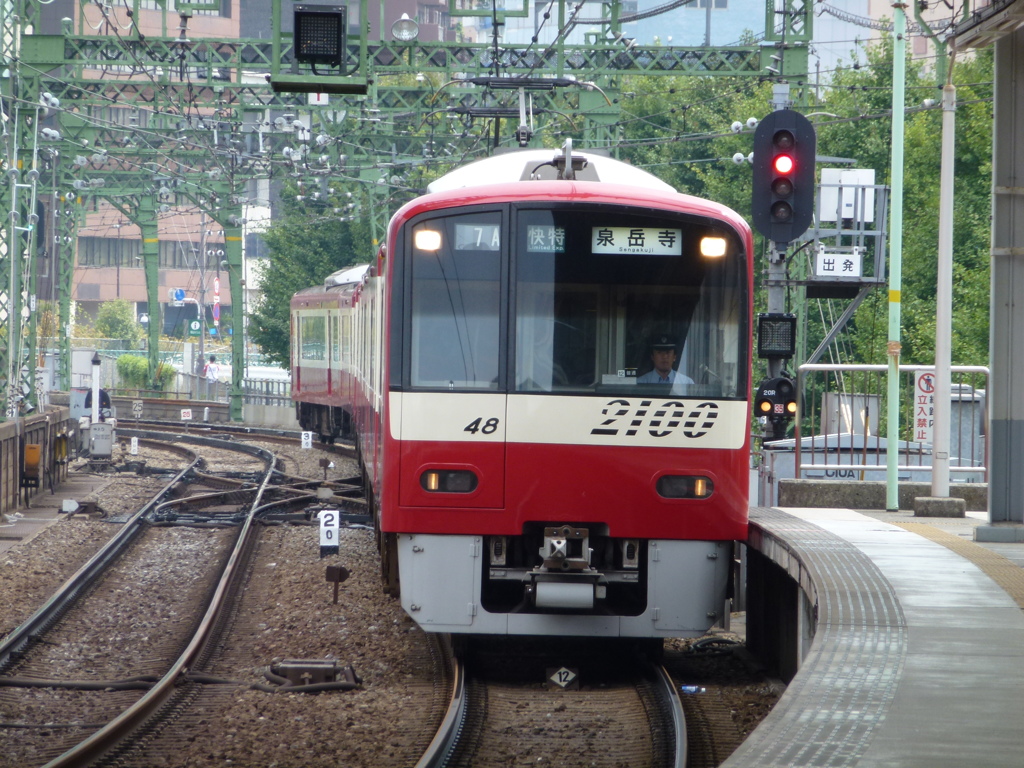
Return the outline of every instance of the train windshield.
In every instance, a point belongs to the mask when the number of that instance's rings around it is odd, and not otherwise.
[[[746,391],[745,373],[748,335],[746,257],[741,242],[731,228],[703,219],[660,213],[653,216],[616,208],[593,210],[566,207],[553,209],[520,208],[516,213],[513,270],[515,276],[514,339],[514,391],[589,392],[737,397]]]
[[[705,217],[611,206],[564,205],[510,206],[498,210],[439,215],[414,223],[411,230],[411,308],[407,383],[414,388],[533,392],[714,397],[745,397],[749,332],[746,255],[740,238],[732,228]]]
[[[411,362],[411,384],[416,387],[448,389],[497,389],[499,385],[502,239],[502,212],[437,217],[417,224],[413,228]]]

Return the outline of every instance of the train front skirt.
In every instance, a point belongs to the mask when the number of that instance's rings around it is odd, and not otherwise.
[[[543,578],[525,577],[523,591],[536,590],[536,599],[511,612],[491,613],[483,607],[484,578],[493,578],[484,568],[484,536],[462,535],[400,534],[398,538],[399,570],[401,574],[401,599],[404,610],[426,631],[452,633],[618,637],[693,637],[702,635],[721,619],[726,603],[733,548],[732,541],[647,540],[646,605],[638,606],[636,615],[618,615],[602,610],[600,577],[583,583],[573,574],[543,574]]]

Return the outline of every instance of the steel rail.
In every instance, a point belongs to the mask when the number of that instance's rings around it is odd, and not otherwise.
[[[0,672],[6,670],[39,637],[44,634],[67,612],[89,584],[101,573],[119,558],[144,529],[147,515],[161,504],[173,487],[184,481],[187,475],[194,470],[200,458],[194,455],[192,462],[172,479],[161,492],[156,495],[127,521],[116,534],[87,562],[74,574],[31,616],[8,635],[0,645]]]
[[[670,710],[674,733],[675,751],[674,768],[686,768],[687,762],[687,736],[685,715],[679,692],[673,680],[663,666],[657,664],[654,668],[654,672],[664,704]]]
[[[242,563],[253,528],[254,513],[274,471],[275,456],[267,451],[253,446],[238,445],[233,442],[182,434],[175,439],[228,450],[236,450],[263,458],[267,465],[261,482],[209,605],[190,643],[164,676],[133,705],[74,747],[47,763],[43,768],[71,768],[96,761],[109,752],[156,713],[173,695],[177,683],[193,665],[204,649],[229,594],[229,587],[236,577]],[[131,430],[121,430],[123,434]]]
[[[414,768],[443,768],[456,750],[462,734],[469,704],[466,686],[466,672],[461,660],[451,654],[450,643],[440,643],[442,650],[448,657],[453,682],[451,697],[447,711],[440,727],[423,755]]]

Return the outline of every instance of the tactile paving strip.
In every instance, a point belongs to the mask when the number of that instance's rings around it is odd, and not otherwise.
[[[1012,561],[997,553],[954,534],[939,529],[925,523],[892,523],[895,525],[942,545],[973,563],[994,581],[1024,610],[1024,570]]]
[[[784,696],[754,734],[723,764],[723,768],[797,768],[801,766],[855,766],[870,742],[872,733],[885,719],[904,668],[907,650],[906,620],[892,588],[877,566],[855,546],[823,529],[771,508],[752,508],[751,523],[763,537],[784,540],[786,549],[798,559],[817,587],[818,610],[816,634],[810,651]]]

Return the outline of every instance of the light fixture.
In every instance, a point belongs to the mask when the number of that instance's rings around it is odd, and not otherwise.
[[[441,245],[441,234],[438,230],[422,229],[416,229],[414,236],[414,244],[417,249],[427,251],[436,251],[440,249]]]
[[[392,34],[395,39],[404,42],[414,41],[418,37],[419,28],[418,24],[415,20],[411,19],[407,13],[403,13],[400,19],[394,22],[391,28]]]
[[[795,353],[796,337],[796,315],[788,313],[765,313],[758,315],[758,356],[762,358],[773,357],[792,358]]]
[[[323,64],[341,68],[345,60],[347,8],[340,6],[295,5],[294,10],[294,30],[293,34],[295,59],[300,63]]]
[[[700,250],[702,256],[710,258],[718,258],[726,255],[727,249],[727,241],[724,237],[712,236],[704,236],[700,242]]]

